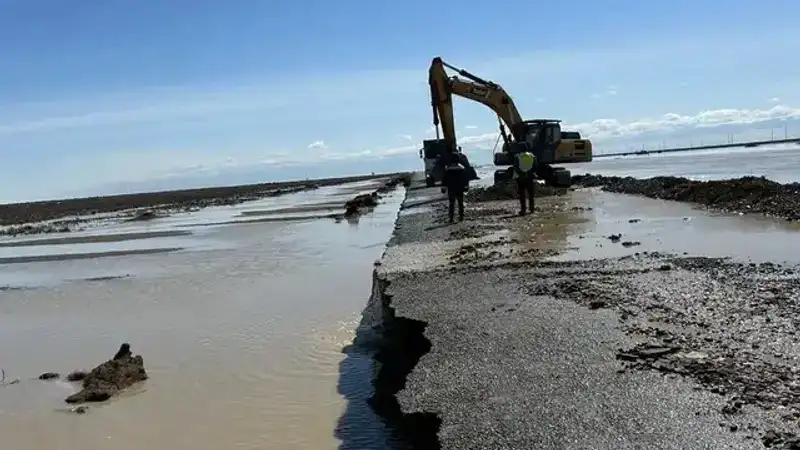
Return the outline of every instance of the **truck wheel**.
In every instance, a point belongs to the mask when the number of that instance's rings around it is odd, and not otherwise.
[[[427,179],[426,177],[426,187],[431,187],[435,186],[435,182],[432,178],[428,177]]]

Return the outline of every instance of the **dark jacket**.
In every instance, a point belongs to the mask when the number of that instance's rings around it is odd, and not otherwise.
[[[444,182],[445,168],[452,163],[455,162],[459,163],[464,169],[467,182],[471,180],[478,180],[479,178],[476,171],[469,161],[468,157],[462,153],[443,153],[440,157],[434,170],[443,175],[439,178]]]
[[[443,184],[444,186],[455,191],[464,190],[468,186],[469,180],[466,168],[462,165],[456,162],[453,162],[444,169]]]

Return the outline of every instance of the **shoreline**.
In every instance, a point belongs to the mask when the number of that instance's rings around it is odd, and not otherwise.
[[[147,221],[177,213],[197,211],[209,207],[233,205],[256,200],[316,189],[320,187],[387,178],[391,180],[404,177],[405,173],[394,173],[270,183],[132,194],[0,205],[0,236],[8,236],[63,233],[81,230],[81,225],[91,222],[106,220],[111,221]]]
[[[790,346],[794,330],[790,323],[800,281],[800,268],[773,264],[744,264],[724,259],[637,251],[634,245],[625,256],[552,260],[567,249],[568,223],[548,229],[547,217],[561,213],[586,218],[595,212],[569,203],[560,195],[537,202],[537,217],[512,218],[516,202],[497,200],[470,202],[467,223],[451,226],[443,225],[445,201],[436,191],[412,186],[407,192],[393,235],[375,272],[375,293],[363,315],[382,318],[370,330],[381,330],[381,338],[373,341],[375,358],[382,366],[374,381],[373,409],[393,426],[403,442],[411,448],[526,448],[557,447],[567,442],[593,448],[700,448],[727,446],[731,448],[787,448],[795,442],[791,426],[800,414],[800,391],[795,393],[796,373],[788,369],[800,352]],[[540,242],[521,242],[521,237],[532,232],[546,237]]]

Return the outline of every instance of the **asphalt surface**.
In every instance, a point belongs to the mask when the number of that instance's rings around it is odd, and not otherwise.
[[[465,225],[446,225],[442,209],[443,199],[437,188],[422,188],[414,183],[399,216],[395,233],[378,271],[391,282],[388,291],[395,316],[426,322],[424,334],[432,346],[408,375],[405,388],[396,396],[404,413],[422,412],[436,414],[441,421],[437,442],[429,442],[418,448],[473,449],[720,449],[764,449],[761,441],[751,434],[734,432],[721,412],[725,398],[698,388],[691,380],[645,371],[626,371],[616,357],[619,349],[634,346],[634,340],[622,331],[617,314],[611,309],[591,309],[578,303],[531,293],[530,281],[548,276],[548,269],[514,262],[513,258],[487,266],[454,262],[449,255],[465,242],[453,239]],[[638,270],[650,262],[631,260],[595,263],[596,270],[607,270],[610,263],[618,270]],[[467,223],[472,226],[485,220],[481,207],[467,206]],[[485,229],[500,229],[494,224],[486,223]]]

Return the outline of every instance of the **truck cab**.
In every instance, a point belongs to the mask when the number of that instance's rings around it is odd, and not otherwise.
[[[424,163],[426,186],[435,186],[437,182],[441,182],[442,175],[435,170],[439,158],[446,150],[446,144],[444,139],[430,139],[423,141],[423,148],[419,150],[420,157]]]

